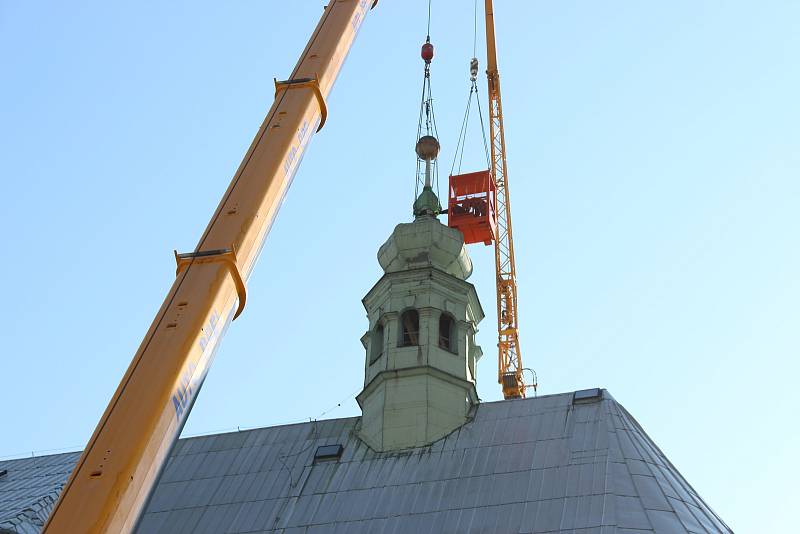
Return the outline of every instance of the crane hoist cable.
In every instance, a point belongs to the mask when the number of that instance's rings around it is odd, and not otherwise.
[[[457,173],[461,172],[469,120],[471,112],[471,106],[474,94],[481,125],[481,130],[486,158],[487,168],[491,167],[490,155],[485,126],[478,93],[477,82],[478,69],[479,63],[477,57],[477,0],[474,0],[473,13],[473,53],[470,62],[470,88],[465,111],[455,150],[453,162],[450,171],[451,176],[456,170],[456,161],[458,161],[458,166]]]
[[[450,175],[461,173],[464,152],[466,144],[469,120],[470,119],[473,97],[475,101],[480,122],[480,127],[487,167],[491,166],[490,154],[485,125],[479,97],[477,84],[478,62],[478,58],[474,57],[470,60],[470,88],[465,111],[455,150],[453,162],[450,171]],[[458,162],[458,166],[456,169],[456,162]]]
[[[427,33],[426,31],[427,38],[427,42],[431,41],[430,40],[430,36],[431,16],[431,12],[432,0],[429,0],[428,3],[427,25]]]

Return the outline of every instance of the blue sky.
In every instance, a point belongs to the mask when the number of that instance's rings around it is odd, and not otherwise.
[[[800,195],[800,74],[800,4],[791,1],[523,2],[495,1],[520,291],[521,340],[525,364],[538,370],[542,395],[602,385],[625,405],[704,498],[738,532],[772,532],[794,522],[800,438],[795,411],[799,351]],[[272,101],[272,79],[287,77],[321,12],[321,2],[16,2],[0,0],[0,142],[4,292],[0,408],[4,429],[0,457],[83,447],[174,278],[173,249],[192,249]],[[359,339],[368,325],[360,300],[380,275],[375,253],[397,223],[409,220],[414,184],[414,154],[426,2],[383,0],[367,20],[328,102],[329,122],[311,144],[249,285],[247,310],[229,331],[185,430],[185,435],[360,413],[352,397],[362,386],[364,354]],[[472,1],[433,1],[433,86],[443,159],[449,169],[468,90],[468,61],[472,54]],[[496,382],[493,259],[490,247],[474,246],[475,283],[487,313],[478,338],[487,354],[478,366],[479,394],[486,402],[502,398]],[[483,158],[475,129],[465,158],[477,169]]]

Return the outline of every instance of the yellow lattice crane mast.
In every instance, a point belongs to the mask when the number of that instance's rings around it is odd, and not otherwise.
[[[483,243],[495,247],[498,336],[498,379],[506,399],[524,398],[526,394],[519,343],[516,275],[502,107],[495,37],[492,0],[485,0],[489,118],[489,143],[484,136],[488,170],[461,174],[461,159],[466,141],[466,130],[473,96],[477,99],[477,86],[478,60],[473,56],[470,66],[471,91],[448,185],[448,225],[462,232],[465,244]],[[532,387],[536,390],[536,380],[534,372]],[[483,122],[481,117],[481,129],[483,133]]]
[[[525,387],[518,334],[518,301],[509,191],[499,72],[498,73],[492,0],[485,0],[488,94],[489,107],[491,170],[496,186],[497,225],[496,236],[494,241],[496,270],[499,370],[498,382],[502,385],[504,398],[508,399],[525,397]]]

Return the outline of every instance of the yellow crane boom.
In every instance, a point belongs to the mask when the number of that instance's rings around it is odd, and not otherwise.
[[[323,125],[327,114],[325,100],[371,4],[366,0],[331,0],[289,79],[275,84],[276,98],[193,253],[177,254],[177,277],[173,284],[70,477],[43,531],[48,534],[126,533],[133,530],[203,382],[225,330],[245,305],[246,283],[302,155],[315,131]]]
[[[502,386],[504,398],[508,399],[525,397],[526,388],[523,377],[523,370],[518,337],[518,323],[517,290],[510,201],[500,85],[495,38],[493,0],[485,0],[488,93],[490,125],[491,170],[496,183],[497,213],[497,234],[495,240],[498,336],[498,366],[499,372],[498,381]]]

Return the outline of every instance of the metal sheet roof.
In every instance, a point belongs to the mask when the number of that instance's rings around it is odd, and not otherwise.
[[[80,456],[79,451],[70,453],[35,457],[0,462],[0,472],[7,471],[0,478],[0,532],[38,533],[51,510],[66,480]]]
[[[703,501],[624,408],[603,390],[601,396],[565,394],[481,404],[473,421],[431,446],[389,453],[375,453],[354,434],[359,418],[335,419],[179,440],[138,529],[138,533],[256,533],[281,532],[286,534],[496,532],[599,534],[656,532],[693,533],[732,532]],[[0,470],[9,469],[8,480],[0,479],[0,528],[23,533],[20,512],[31,503],[58,492],[78,455],[73,454],[0,462]],[[342,444],[341,458],[314,461],[318,446]]]

